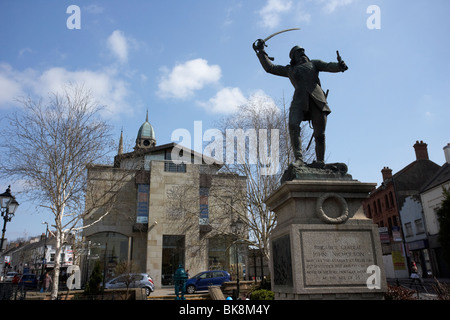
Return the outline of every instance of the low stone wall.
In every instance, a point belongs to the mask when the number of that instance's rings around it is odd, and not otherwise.
[[[146,300],[145,290],[140,288],[130,288],[127,293],[127,289],[106,289],[103,294],[92,296],[85,296],[83,290],[61,291],[58,292],[58,299],[61,300]],[[45,293],[30,291],[26,293],[26,300],[51,300],[51,295],[49,292]]]
[[[249,294],[258,284],[257,283],[256,285],[254,281],[240,281],[239,284],[239,288],[240,294],[241,296],[245,296]],[[229,282],[224,282],[222,285],[222,291],[225,296],[231,296],[233,293],[233,291],[237,290],[237,282],[235,281],[231,281]]]

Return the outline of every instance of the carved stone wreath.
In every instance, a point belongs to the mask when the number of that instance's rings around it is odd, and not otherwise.
[[[332,224],[338,224],[343,223],[348,220],[349,216],[349,212],[347,203],[345,199],[341,196],[337,194],[333,193],[327,193],[318,198],[316,205],[316,213],[320,219],[327,223]],[[341,213],[340,217],[332,218],[326,215],[323,209],[323,205],[324,201],[329,198],[335,198],[340,205]]]

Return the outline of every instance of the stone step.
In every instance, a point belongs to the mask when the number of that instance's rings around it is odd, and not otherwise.
[[[211,298],[209,294],[195,294],[193,295],[185,295],[185,299],[188,300],[211,300]],[[151,295],[147,297],[147,300],[175,300],[175,295],[161,295],[155,296]]]

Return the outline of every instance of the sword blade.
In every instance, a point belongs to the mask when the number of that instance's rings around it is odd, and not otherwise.
[[[273,37],[279,34],[290,31],[296,30],[300,30],[300,28],[289,28],[291,29],[286,29],[275,33],[270,35],[264,39],[262,40],[265,42],[267,41]]]

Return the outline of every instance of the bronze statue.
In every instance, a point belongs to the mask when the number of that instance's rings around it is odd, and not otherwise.
[[[289,78],[295,90],[289,111],[289,128],[290,138],[295,158],[294,167],[301,167],[307,166],[311,168],[324,169],[333,169],[333,166],[326,166],[324,162],[325,148],[325,131],[328,114],[331,112],[327,102],[327,94],[322,90],[319,77],[319,72],[323,71],[330,72],[345,72],[348,68],[337,52],[338,59],[337,63],[331,62],[327,63],[320,60],[311,60],[306,56],[304,48],[295,45],[290,51],[289,56],[291,60],[289,65],[284,66],[272,64],[271,59],[264,50],[265,42],[273,36],[282,32],[293,30],[289,29],[277,33],[263,40],[259,39],[252,45],[265,71],[272,74]],[[315,142],[316,161],[311,164],[307,165],[303,162],[300,134],[300,123],[303,121],[311,121],[313,128],[313,135]],[[340,168],[334,169],[341,170]]]

